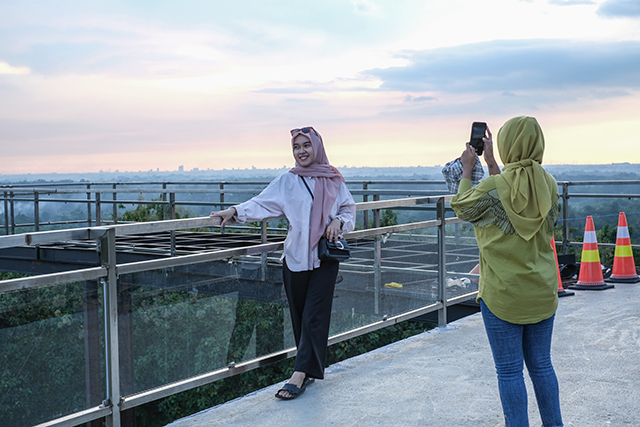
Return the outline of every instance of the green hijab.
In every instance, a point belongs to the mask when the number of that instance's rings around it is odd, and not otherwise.
[[[499,153],[504,166],[501,174],[496,176],[496,185],[500,200],[510,221],[517,232],[521,237],[528,241],[536,234],[543,224],[553,204],[552,197],[553,191],[547,178],[547,173],[541,166],[545,145],[543,133],[536,119],[532,117],[521,116],[513,118],[507,121],[498,132],[497,139]]]

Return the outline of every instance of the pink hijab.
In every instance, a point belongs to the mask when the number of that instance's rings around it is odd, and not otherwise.
[[[310,131],[304,134],[301,130],[292,131],[291,143],[293,148],[295,137],[302,135],[310,140],[314,151],[315,158],[313,163],[306,167],[300,166],[296,159],[296,166],[289,171],[292,173],[297,174],[303,177],[312,177],[316,179],[314,191],[314,201],[312,206],[310,223],[311,225],[309,246],[310,250],[314,250],[325,231],[326,226],[329,215],[334,203],[337,198],[341,183],[345,181],[340,173],[335,167],[331,166],[327,157],[321,136],[313,128],[309,127]]]

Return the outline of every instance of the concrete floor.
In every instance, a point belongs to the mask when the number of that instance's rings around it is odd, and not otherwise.
[[[331,366],[326,371],[325,380],[313,383],[299,399],[285,402],[275,399],[274,395],[283,383],[278,384],[170,424],[171,427],[238,426],[438,426],[455,427],[504,426],[498,393],[495,370],[480,314],[475,314],[454,322],[444,328],[438,328]],[[617,426],[640,427],[640,284],[616,284],[615,288],[601,291],[575,291],[575,295],[561,298],[555,324],[552,355],[560,386],[564,426],[588,427]],[[530,426],[541,425],[531,384],[526,375],[529,394]]]

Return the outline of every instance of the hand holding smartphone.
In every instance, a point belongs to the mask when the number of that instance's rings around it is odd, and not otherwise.
[[[482,155],[484,147],[484,143],[483,139],[486,135],[487,126],[485,122],[473,122],[472,127],[470,141],[469,141],[471,146],[474,147],[478,156]]]

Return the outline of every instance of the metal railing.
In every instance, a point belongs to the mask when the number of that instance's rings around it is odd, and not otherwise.
[[[571,246],[582,246],[582,242],[570,241],[570,217],[569,202],[571,198],[578,199],[640,199],[640,194],[636,192],[640,184],[640,180],[610,180],[608,181],[560,181],[558,184],[560,190],[560,197],[562,205],[562,218],[561,222],[562,228],[562,252],[566,254]],[[589,187],[592,186],[604,186],[606,187],[613,186],[619,189],[622,187],[630,187],[635,189],[636,193],[590,193],[584,192],[574,193],[570,192],[570,187]],[[599,247],[614,247],[614,244],[603,243],[599,243]],[[640,246],[634,245],[632,249],[640,249]]]
[[[278,259],[272,256],[282,250],[282,242],[270,242],[263,222],[260,244],[211,252],[177,255],[172,248],[172,257],[127,263],[117,263],[116,237],[121,236],[166,232],[174,233],[188,229],[217,229],[208,217],[58,230],[36,232],[0,236],[0,249],[28,246],[35,247],[69,241],[94,241],[100,258],[100,266],[71,271],[0,281],[0,295],[51,288],[75,282],[96,282],[100,284],[98,293],[102,311],[103,355],[97,365],[104,380],[104,397],[100,403],[62,413],[52,412],[41,426],[71,426],[104,418],[109,426],[120,426],[122,414],[143,404],[244,372],[272,362],[295,356],[295,346],[284,346],[281,350],[252,357],[176,379],[136,387],[120,383],[130,369],[120,363],[133,363],[122,354],[133,354],[130,348],[123,350],[121,345],[130,346],[122,331],[122,312],[123,287],[138,288],[137,275],[153,277],[141,280],[144,286],[171,274],[185,275],[185,269],[197,270],[199,266],[209,266],[213,263],[258,262],[262,267],[261,283],[269,283],[264,267]],[[331,333],[329,344],[333,344],[362,334],[429,313],[437,312],[439,326],[447,323],[447,307],[474,297],[478,292],[472,287],[448,288],[448,278],[473,278],[478,276],[467,273],[479,258],[473,240],[462,249],[457,244],[462,240],[458,234],[459,219],[446,216],[451,195],[412,197],[402,199],[378,200],[387,195],[379,190],[365,188],[359,196],[379,199],[357,203],[357,212],[373,214],[373,227],[355,231],[345,236],[354,247],[354,252],[363,254],[341,265],[340,272],[345,281],[362,285],[348,291],[351,298],[366,298],[366,308],[351,309],[351,320],[359,315],[365,319]],[[640,198],[638,194],[569,193],[569,187],[601,185],[639,185],[640,181],[561,182],[563,237],[562,245],[565,250],[582,243],[570,241],[569,199],[615,197],[629,200]],[[436,219],[381,227],[381,212],[388,209],[397,210],[427,208],[435,213]],[[207,277],[205,281],[185,283],[180,292],[198,297],[198,291],[215,282],[211,274],[196,271],[196,276]],[[16,187],[4,196],[5,218],[13,203],[21,201]],[[199,204],[222,206],[235,203],[223,200],[229,189],[219,188],[221,199]],[[399,290],[385,286],[385,281],[402,276],[405,289]],[[94,189],[88,199],[80,202],[98,206],[103,202],[97,195],[102,192]],[[35,205],[42,200],[39,195],[51,190],[39,188],[32,199]],[[414,193],[421,190],[389,190],[393,193]],[[166,206],[176,206],[175,197],[170,196]],[[118,190],[124,193],[140,193],[140,189]],[[433,297],[425,297],[424,289],[433,289]],[[411,301],[409,305],[395,306],[398,300]],[[238,291],[226,289],[216,293],[225,295]],[[244,189],[245,194],[253,194],[260,189]],[[427,241],[436,242],[431,246],[424,246]],[[157,189],[150,189],[148,193],[157,193]],[[66,327],[63,320],[57,327]],[[213,339],[207,336],[202,342]],[[426,277],[434,282],[425,282]],[[139,204],[143,201],[129,201]]]
[[[162,207],[162,220],[175,219],[177,207],[207,207],[221,209],[236,204],[249,198],[263,190],[270,183],[266,181],[195,181],[191,182],[169,181],[153,182],[99,182],[24,184],[6,184],[0,186],[0,208],[3,208],[2,227],[5,235],[15,234],[17,228],[39,231],[44,227],[67,226],[100,226],[118,223],[118,205],[154,205]],[[445,182],[437,180],[368,180],[364,181],[348,181],[349,189],[356,199],[365,202],[400,196],[406,197],[431,196],[445,193]],[[607,181],[558,181],[562,210],[561,226],[562,230],[561,249],[566,254],[571,246],[580,246],[582,242],[570,241],[569,199],[639,199],[640,194],[610,193],[597,193],[571,190],[575,188],[602,186],[607,187],[640,187],[640,180],[611,180]],[[43,203],[86,204],[86,217],[63,221],[41,221],[41,207]],[[19,203],[31,205],[33,222],[16,223],[15,207]],[[133,194],[157,194],[159,200],[121,198]],[[370,221],[368,210],[362,210],[362,228],[368,228]],[[408,209],[435,211],[434,207],[413,206]],[[111,219],[104,218],[104,206],[110,206]],[[189,196],[199,196],[200,200],[178,200]],[[374,188],[373,186],[401,186],[404,188]],[[202,200],[202,196],[210,196],[210,200]]]
[[[4,235],[15,234],[17,228],[28,228],[38,232],[43,226],[98,226],[118,223],[119,205],[154,205],[163,207],[161,220],[175,219],[177,207],[206,207],[222,209],[247,199],[263,190],[270,183],[266,181],[212,181],[196,182],[114,182],[104,183],[98,182],[34,184],[6,184],[0,186],[0,198],[4,212],[3,219]],[[412,180],[377,180],[373,181],[349,181],[348,185],[352,194],[363,201],[378,200],[382,197],[404,196],[405,197],[444,194],[444,181]],[[65,221],[41,221],[41,206],[45,203],[54,203],[86,205],[86,217]],[[33,222],[16,223],[16,205],[21,203],[31,205]],[[121,198],[136,194],[142,197],[145,193],[159,195],[158,200]],[[374,184],[384,186],[396,186],[403,185],[403,189],[369,189]],[[177,200],[181,196],[185,198],[199,196],[210,196],[212,200]],[[368,211],[363,212],[365,229],[369,222]],[[107,211],[111,215],[110,220],[104,216]],[[236,196],[235,200],[229,200],[228,195]],[[435,188],[431,190],[424,190],[425,186]]]
[[[101,282],[104,341],[104,359],[105,398],[99,404],[45,421],[41,426],[70,426],[104,418],[109,426],[121,426],[121,416],[128,410],[149,402],[295,355],[295,346],[271,353],[197,374],[129,393],[122,391],[129,386],[120,383],[127,368],[122,367],[122,331],[119,325],[119,300],[122,296],[123,282],[134,283],[135,274],[152,274],[159,270],[165,275],[183,268],[195,269],[199,265],[208,265],[213,262],[258,258],[265,262],[268,254],[282,250],[282,243],[264,243],[252,246],[123,264],[116,261],[116,236],[164,231],[175,232],[186,229],[212,227],[212,220],[207,217],[142,223],[28,233],[0,237],[0,249],[22,246],[38,246],[73,240],[94,240],[100,257],[101,266],[65,272],[13,279],[0,282],[0,295],[12,292],[25,292],[75,282]],[[445,219],[445,203],[453,196],[440,196],[364,202],[357,204],[357,211],[373,211],[375,228],[351,232],[345,236],[357,250],[372,254],[371,259],[364,257],[341,265],[341,275],[354,275],[353,283],[360,284],[365,276],[373,279],[367,287],[367,305],[371,305],[369,320],[331,335],[329,342],[331,344],[431,312],[437,312],[439,325],[446,324],[448,306],[474,297],[478,292],[473,289],[459,289],[454,296],[447,295],[447,282],[445,238],[445,226],[461,222],[456,218]],[[429,229],[436,229],[436,233],[430,237],[437,240],[435,259],[428,262],[422,261],[403,267],[384,261],[383,251],[393,240],[392,235],[403,236],[399,244],[423,244],[427,236],[418,234]],[[384,285],[385,277],[397,278],[401,273],[419,282],[413,295],[431,285],[424,283],[425,277],[433,277],[433,301],[428,301],[420,294],[421,301],[402,296],[411,305],[402,308],[382,307],[385,301],[400,298]],[[413,223],[380,227],[380,210],[421,206],[433,205],[437,212],[437,219]],[[411,258],[420,257],[422,252],[400,246],[399,253],[411,252]],[[466,263],[476,263],[477,255],[471,254]],[[471,274],[455,273],[456,277],[478,277]],[[471,270],[468,265],[463,271]],[[361,285],[357,291],[362,293]]]

